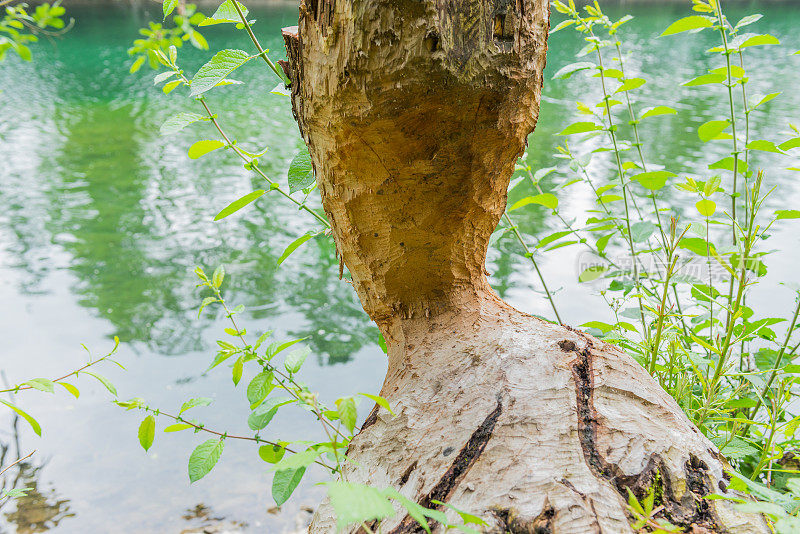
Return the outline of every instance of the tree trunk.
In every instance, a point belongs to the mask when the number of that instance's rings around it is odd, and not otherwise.
[[[517,311],[499,299],[487,282],[484,264],[489,239],[505,209],[508,181],[538,116],[549,25],[547,0],[302,0],[298,27],[284,29],[295,116],[312,156],[323,203],[339,251],[366,312],[378,325],[388,345],[389,369],[381,393],[392,405],[397,417],[374,410],[350,445],[347,480],[394,488],[424,506],[438,499],[491,520],[490,532],[619,533],[632,531],[626,505],[628,488],[641,497],[654,486],[662,517],[693,532],[768,532],[761,517],[740,515],[728,502],[701,500],[704,494],[726,491],[725,460],[641,366],[615,347],[565,326],[554,325]],[[384,533],[424,532],[400,510],[381,526]],[[324,502],[315,515],[311,533],[336,532],[332,509]]]

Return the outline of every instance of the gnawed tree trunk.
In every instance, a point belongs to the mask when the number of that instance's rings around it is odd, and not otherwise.
[[[373,411],[347,452],[356,463],[346,465],[347,480],[394,488],[427,507],[437,499],[492,520],[491,532],[616,533],[631,532],[626,506],[628,488],[641,497],[655,485],[663,517],[694,532],[767,532],[760,517],[739,515],[727,502],[701,500],[704,494],[726,490],[725,460],[642,367],[615,347],[567,327],[550,324],[513,309],[498,298],[487,283],[484,264],[489,238],[505,209],[508,181],[537,119],[549,24],[547,0],[302,0],[298,28],[285,29],[294,112],[313,159],[324,208],[332,224],[335,241],[364,308],[381,330],[388,344],[389,369],[381,394],[389,400],[398,416]],[[381,526],[384,533],[423,532],[401,510]],[[315,533],[336,532],[332,509],[323,502],[310,529]]]

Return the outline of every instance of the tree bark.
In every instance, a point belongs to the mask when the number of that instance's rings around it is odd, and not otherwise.
[[[489,532],[540,533],[632,532],[626,505],[628,488],[641,498],[654,487],[663,517],[691,532],[769,532],[761,517],[740,515],[728,502],[702,500],[702,495],[726,491],[725,460],[643,368],[617,348],[569,327],[551,324],[515,310],[498,298],[487,282],[484,263],[489,239],[504,211],[509,178],[537,120],[549,26],[547,0],[301,0],[299,26],[284,30],[294,113],[312,157],[325,211],[331,223],[335,242],[366,312],[378,325],[388,344],[389,369],[381,393],[393,406],[396,418],[375,408],[348,449],[347,480],[394,487],[409,498],[433,508],[436,499],[490,519]],[[397,516],[383,523],[381,532],[396,534],[424,531],[399,508]],[[327,502],[316,513],[311,533],[336,532],[335,519]]]

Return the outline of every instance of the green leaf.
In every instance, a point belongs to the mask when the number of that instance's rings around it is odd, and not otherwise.
[[[596,64],[589,62],[577,62],[565,66],[558,70],[553,77],[553,79],[568,79],[576,72],[583,70],[596,68]]]
[[[224,280],[225,274],[225,270],[224,265],[220,264],[215,270],[212,276],[212,284],[216,289],[220,288]]]
[[[272,496],[278,506],[280,506],[288,500],[300,482],[306,470],[306,466],[296,469],[287,469],[276,472],[273,478],[272,487]]]
[[[86,371],[82,371],[82,373],[86,374],[93,377],[99,381],[113,396],[117,397],[117,391],[113,384],[106,378],[101,375],[92,372]]]
[[[764,16],[761,14],[752,14],[744,17],[734,26],[734,31],[740,28],[754,23],[761,19]]]
[[[658,171],[652,171],[638,174],[632,177],[632,179],[637,181],[641,186],[654,191],[658,190],[664,187],[668,178],[677,176],[676,174],[669,171],[662,170]]]
[[[242,355],[235,361],[232,370],[232,380],[235,386],[238,386],[238,384],[241,379],[243,372],[243,368],[245,355]]]
[[[644,109],[642,114],[640,120],[651,117],[656,116],[672,114],[672,115],[677,114],[676,110],[668,106],[663,106],[663,105]]]
[[[308,450],[298,453],[285,456],[275,465],[274,470],[277,472],[288,470],[293,470],[306,467],[314,463],[320,454],[320,452],[314,449],[308,449]]]
[[[261,459],[268,463],[275,464],[279,462],[283,457],[286,451],[285,447],[278,445],[264,445],[259,448],[258,454]]]
[[[247,398],[252,410],[265,399],[273,389],[272,383],[274,376],[272,371],[263,371],[254,377],[248,385],[247,390]]]
[[[173,71],[169,71],[161,73],[160,73],[154,77],[154,85],[157,85],[175,75],[176,73]]]
[[[291,352],[285,357],[284,366],[289,373],[295,373],[299,371],[308,356],[311,352],[311,348],[305,347]]]
[[[382,493],[387,497],[396,500],[405,508],[408,513],[424,530],[430,534],[430,527],[426,518],[426,514],[432,512],[439,517],[436,518],[442,524],[446,524],[446,515],[438,510],[430,510],[411,500],[402,495],[395,489],[390,487],[385,489]]]
[[[234,3],[230,0],[225,0],[217,9],[215,13],[198,24],[198,26],[206,26],[224,23],[241,23],[241,19],[235,8]],[[246,18],[248,10],[242,3],[237,1],[237,3],[243,14]]]
[[[740,49],[753,46],[768,45],[779,45],[780,43],[779,39],[771,35],[755,35],[747,39],[741,44],[737,47]]]
[[[352,433],[354,430],[357,418],[357,410],[354,399],[349,397],[337,400],[337,412],[340,419],[347,429]]]
[[[137,72],[145,62],[146,58],[145,56],[139,56],[132,64],[129,69],[129,73],[133,74]]]
[[[554,195],[550,193],[543,193],[533,196],[529,196],[519,200],[510,207],[508,211],[512,211],[514,210],[530,204],[538,204],[549,208],[555,211],[558,206],[558,198]]]
[[[629,91],[638,88],[642,86],[646,83],[646,80],[641,78],[632,78],[625,81],[614,93],[619,93]]]
[[[709,246],[711,251],[715,251],[714,247],[705,240],[701,238],[685,238],[680,241],[678,246],[687,250],[689,250],[700,256],[706,256],[708,252],[708,248]]]
[[[579,281],[580,283],[592,281],[600,277],[606,271],[606,267],[601,265],[595,265],[589,267],[582,272],[579,276]]]
[[[642,242],[647,241],[652,234],[658,229],[657,225],[648,221],[640,221],[631,225],[631,237],[634,242]]]
[[[731,125],[729,120],[713,120],[705,123],[698,128],[698,137],[704,142],[706,142],[716,138]]]
[[[697,86],[710,84],[721,83],[727,80],[727,78],[725,75],[716,73],[711,73],[702,75],[695,78],[682,84],[684,86],[690,87],[691,86]]]
[[[196,142],[189,148],[188,153],[189,158],[193,159],[197,159],[208,153],[225,146],[225,144],[218,140],[202,140]]]
[[[780,150],[785,151],[790,150],[796,148],[800,148],[800,137],[795,137],[784,142],[777,146]]]
[[[602,130],[602,127],[592,122],[575,122],[570,125],[560,132],[558,135],[571,135],[584,133]]]
[[[307,241],[316,235],[316,233],[308,232],[295,240],[287,247],[277,261],[277,265],[281,264],[299,247]]]
[[[672,35],[688,31],[712,27],[714,22],[708,17],[696,15],[682,18],[672,23],[661,35],[662,36]]]
[[[291,194],[311,186],[315,183],[315,179],[312,161],[306,146],[292,160],[288,173],[288,182]]]
[[[188,466],[188,471],[190,482],[193,483],[201,479],[209,473],[217,463],[222,454],[224,447],[224,439],[209,439],[195,448],[190,456]]]
[[[544,247],[553,242],[563,237],[572,233],[571,229],[564,231],[556,232],[547,236],[543,238],[536,244],[536,248],[540,248]]]
[[[391,503],[378,489],[365,485],[338,481],[327,483],[329,499],[337,518],[337,526],[340,530],[352,524],[359,524],[366,521],[381,520],[394,515],[394,509]]]
[[[281,406],[291,403],[294,400],[283,398],[274,398],[272,399],[268,399],[258,406],[248,417],[248,426],[253,430],[260,430],[266,427],[271,421]]]
[[[743,440],[738,438],[734,438],[719,451],[729,459],[740,459],[750,455],[758,454],[759,450]]]
[[[164,85],[166,86],[162,87],[162,92],[165,94],[169,94],[176,88],[183,83],[182,80],[174,80]]]
[[[79,398],[80,394],[80,393],[77,387],[69,383],[65,382],[59,382],[60,385],[76,398]]]
[[[776,92],[765,95],[758,94],[757,95],[753,95],[750,106],[750,109],[753,110],[779,96],[782,92]]]
[[[212,88],[227,77],[231,73],[251,59],[251,56],[245,51],[233,49],[228,49],[217,52],[210,61],[205,64],[200,68],[192,79],[190,96],[196,96],[204,93]]]
[[[42,431],[40,426],[38,422],[31,416],[20,408],[0,398],[0,403],[8,407],[26,420],[38,436],[42,436]]]
[[[176,133],[191,124],[204,119],[205,117],[197,113],[189,112],[182,112],[168,118],[160,127],[160,135],[171,135]]]
[[[587,328],[594,328],[599,330],[605,334],[613,329],[613,325],[606,323],[598,321],[590,321],[579,326]]]
[[[222,210],[215,216],[214,221],[218,221],[225,218],[251,203],[266,193],[266,190],[256,190],[232,202]]]
[[[735,162],[733,156],[728,156],[712,164],[707,167],[711,170],[727,170],[733,172],[734,168],[734,163],[736,163],[737,169],[737,173],[743,174],[747,172],[748,166],[746,162],[740,158]]]
[[[188,424],[184,423],[178,423],[167,426],[164,430],[165,433],[169,433],[176,432],[192,428],[194,428],[193,425]]]
[[[163,17],[164,19],[174,10],[178,3],[178,0],[163,0]]]
[[[775,212],[776,220],[787,219],[800,219],[800,210],[779,210]]]
[[[709,217],[713,216],[716,210],[716,203],[708,199],[702,199],[696,203],[696,207],[701,216],[705,217]]]
[[[457,513],[465,524],[474,524],[482,526],[489,526],[487,522],[481,518],[473,514],[464,511],[448,503],[443,502],[436,500],[432,500],[433,503],[449,508]]]
[[[372,400],[378,405],[382,407],[387,410],[390,414],[395,415],[391,408],[389,402],[383,397],[366,393],[359,393],[359,394]]]
[[[138,436],[139,442],[146,452],[153,444],[155,433],[155,420],[152,415],[148,415],[141,423],[138,430]]]
[[[54,382],[48,379],[44,378],[37,378],[25,382],[21,385],[26,385],[43,392],[54,393]]]
[[[784,154],[784,152],[771,141],[761,140],[756,140],[747,144],[746,148],[750,150],[754,150]]]
[[[213,403],[213,399],[204,397],[200,397],[198,398],[193,398],[183,403],[178,414],[179,415],[191,409],[196,407],[207,406]]]

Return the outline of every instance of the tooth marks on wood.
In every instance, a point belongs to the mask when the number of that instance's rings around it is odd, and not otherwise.
[[[417,501],[420,505],[427,508],[441,509],[442,505],[434,505],[433,500],[447,502],[457,486],[463,479],[469,470],[476,462],[485,449],[493,433],[494,429],[503,409],[501,400],[498,396],[498,402],[496,407],[484,420],[472,434],[466,444],[460,451],[449,468],[429,493]],[[418,534],[425,531],[409,514],[401,522],[390,534]]]

